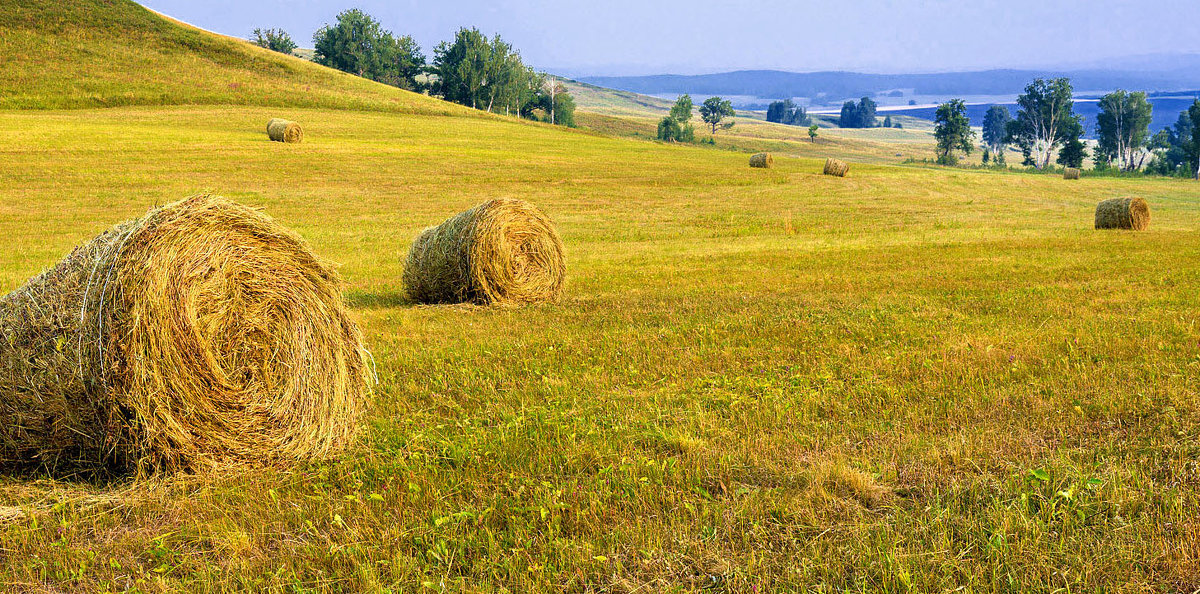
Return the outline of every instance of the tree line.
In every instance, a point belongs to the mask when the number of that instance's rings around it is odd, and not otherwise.
[[[489,38],[475,28],[459,28],[452,41],[443,41],[434,48],[432,60],[428,60],[413,37],[407,35],[399,36],[387,30],[375,19],[358,8],[338,13],[335,23],[325,25],[314,34],[314,62],[379,82],[411,91],[428,93],[446,100],[486,111],[542,120],[559,125],[574,126],[574,100],[563,85],[555,79],[524,64],[518,51],[498,35]],[[251,41],[257,45],[290,55],[297,47],[285,31],[273,29],[255,29]]]
[[[1180,115],[1175,125],[1150,136],[1149,130],[1153,109],[1144,92],[1130,92],[1120,89],[1102,96],[1095,125],[1097,141],[1091,155],[1096,170],[1144,171],[1165,175],[1188,175],[1200,180],[1200,98]],[[1073,91],[1069,78],[1033,80],[1017,98],[1017,113],[1015,118],[1005,106],[993,105],[985,114],[982,125],[983,161],[1005,167],[1004,154],[1009,145],[1015,147],[1023,154],[1023,165],[1043,169],[1049,167],[1052,157],[1057,164],[1069,167],[1081,167],[1089,152],[1082,138],[1085,129],[1082,117],[1073,112]],[[970,154],[974,148],[974,132],[966,115],[966,104],[961,100],[955,99],[939,106],[935,115],[935,136],[939,164],[955,164],[958,154]]]

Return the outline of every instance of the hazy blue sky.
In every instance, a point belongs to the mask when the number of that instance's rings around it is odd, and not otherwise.
[[[859,0],[790,2],[785,0],[660,2],[653,0],[420,0],[143,0],[144,5],[206,29],[245,38],[254,27],[284,27],[302,47],[312,47],[312,33],[343,9],[358,7],[378,18],[388,30],[414,36],[429,54],[434,43],[450,37],[459,26],[475,26],[489,34],[499,32],[534,66],[573,75],[598,74],[696,73],[755,68],[771,68],[798,71],[848,69],[878,72],[938,71],[1003,67],[1090,65],[1105,58],[1135,54],[1200,52],[1200,0],[1012,0],[1004,2],[985,0]]]

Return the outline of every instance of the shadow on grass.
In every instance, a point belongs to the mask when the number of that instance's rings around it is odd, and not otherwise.
[[[419,305],[410,300],[401,292],[384,292],[376,293],[360,291],[349,291],[346,296],[346,303],[352,308],[361,309],[405,307]]]

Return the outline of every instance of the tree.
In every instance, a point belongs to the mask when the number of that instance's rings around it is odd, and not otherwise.
[[[712,134],[715,134],[718,128],[728,129],[735,125],[733,121],[722,123],[725,118],[731,118],[735,117],[735,113],[730,101],[714,96],[705,100],[699,110],[702,120],[710,126]]]
[[[808,129],[808,134],[810,138],[810,142],[815,143],[815,140],[818,135],[818,124],[811,124]]]
[[[1016,144],[1026,157],[1025,162],[1039,168],[1047,167],[1056,150],[1068,137],[1064,130],[1073,129],[1069,122],[1075,122],[1082,130],[1078,116],[1073,114],[1072,88],[1068,78],[1059,78],[1048,81],[1038,78],[1025,87],[1025,92],[1018,97],[1017,102],[1019,109],[1016,118],[1006,126],[1006,142]]]
[[[408,36],[397,38],[390,32],[383,29],[375,19],[358,9],[353,9],[337,14],[337,24],[323,26],[314,36],[315,51],[314,59],[317,63],[391,85],[414,90],[420,87],[415,77],[425,68],[425,58],[414,39]]]
[[[1200,100],[1196,100],[1189,108],[1187,112],[1189,118],[1191,122],[1191,136],[1190,141],[1186,143],[1188,162],[1192,168],[1194,179],[1200,180]]]
[[[966,114],[966,106],[964,101],[960,99],[954,99],[937,107],[935,118],[935,139],[937,144],[938,162],[944,164],[956,164],[957,158],[953,152],[960,151],[969,155],[974,148],[973,140],[975,133],[970,126],[970,122]]]
[[[884,119],[882,127],[887,128],[892,128],[893,123],[891,118],[889,114],[885,119]]]
[[[253,37],[250,39],[252,43],[261,47],[285,54],[291,55],[297,46],[288,33],[281,29],[262,29],[256,28],[253,32]]]
[[[1146,158],[1146,145],[1149,138],[1148,127],[1152,118],[1152,105],[1147,101],[1145,92],[1128,93],[1123,90],[1117,90],[1100,98],[1096,127],[1098,142],[1097,152],[1103,152],[1109,160],[1116,161],[1121,170],[1130,171],[1140,169]]]
[[[843,105],[839,119],[839,127],[848,128],[868,128],[876,126],[876,103],[868,97],[862,97],[858,103],[851,101],[847,101]]]
[[[991,157],[989,148],[986,145],[983,150],[981,160],[983,165],[986,166],[990,163]]]
[[[524,64],[518,52],[498,35],[490,39],[474,28],[457,30],[453,41],[440,43],[435,49],[433,63],[429,71],[435,80],[431,90],[445,100],[492,112],[514,113],[527,118],[538,118],[536,111],[544,112],[546,121],[558,125],[574,126],[574,102],[561,81],[536,72]]]
[[[1188,154],[1188,146],[1192,138],[1192,123],[1188,110],[1184,110],[1179,116],[1175,124],[1156,133],[1147,145],[1155,154],[1146,170],[1162,175],[1190,174],[1193,170]]]
[[[795,105],[791,99],[782,101],[776,101],[769,104],[766,117],[768,122],[772,122],[781,123],[789,125],[808,125],[808,117],[806,111],[803,107]]]
[[[1007,125],[1012,118],[1007,108],[1001,105],[992,105],[986,113],[983,120],[982,139],[987,146],[991,148],[991,152],[1000,155],[1006,147]]]
[[[692,116],[693,103],[689,95],[685,94],[679,97],[668,115],[659,122],[657,137],[661,140],[671,142],[692,142],[694,138],[694,127],[689,123]]]

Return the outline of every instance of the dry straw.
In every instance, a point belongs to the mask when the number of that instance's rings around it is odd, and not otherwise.
[[[152,210],[143,217],[119,225],[80,246],[55,266],[0,300],[0,403],[6,420],[0,427],[0,468],[41,469],[56,474],[188,469],[198,470],[229,461],[281,462],[328,457],[351,442],[369,395],[370,361],[359,332],[344,308],[341,279],[300,238],[257,211],[216,197],[198,196]]]
[[[1080,179],[1081,173],[1081,169],[1068,167],[1064,169],[1063,179],[1068,180],[1076,180]]]
[[[844,177],[848,174],[849,164],[845,162],[832,158],[828,158],[825,163],[823,173],[826,175],[830,175],[840,177]]]
[[[1136,197],[1124,197],[1105,200],[1098,204],[1095,214],[1095,229],[1121,229],[1144,230],[1150,225],[1150,208],[1144,199]]]
[[[278,118],[274,118],[269,121],[267,125],[267,132],[270,140],[279,142],[290,143],[300,143],[303,139],[303,131],[300,125],[295,122]]]
[[[773,158],[771,154],[767,153],[759,153],[751,156],[749,163],[750,167],[755,168],[771,168],[773,164]]]
[[[494,199],[458,214],[438,226],[426,229],[414,242],[407,257],[403,278],[409,299],[422,303],[520,304],[555,300],[561,295],[565,274],[564,247],[554,225],[538,208],[527,202],[515,199]]]

